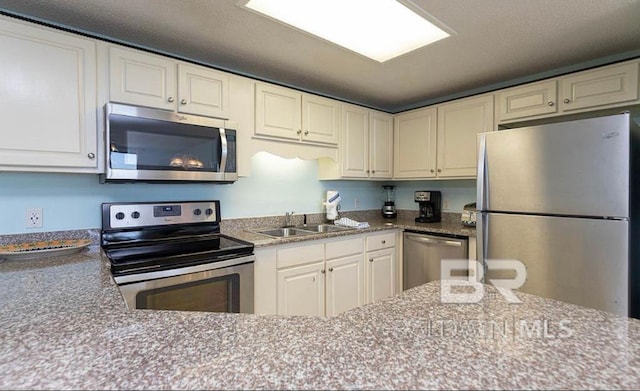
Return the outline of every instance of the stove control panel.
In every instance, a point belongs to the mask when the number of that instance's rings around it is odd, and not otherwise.
[[[106,203],[102,204],[102,221],[103,229],[124,228],[133,228],[149,226],[163,226],[175,224],[220,223],[220,212],[219,201],[215,201],[198,201],[176,202],[148,203]]]

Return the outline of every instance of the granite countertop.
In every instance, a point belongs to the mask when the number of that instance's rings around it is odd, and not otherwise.
[[[474,304],[448,304],[440,302],[440,283],[433,282],[331,318],[136,310],[127,310],[98,246],[91,246],[78,254],[62,257],[0,262],[0,389],[236,389],[523,389],[640,388],[640,321],[525,294],[517,293],[523,304],[508,304],[494,291],[486,291],[481,302]]]
[[[272,238],[255,232],[257,227],[243,227],[235,226],[224,231],[223,232],[237,238],[251,242],[257,247],[261,247],[301,242],[312,240],[344,236],[356,234],[373,232],[392,229],[413,230],[428,233],[442,234],[469,237],[476,237],[476,227],[463,226],[459,221],[443,221],[436,223],[416,223],[413,215],[402,215],[396,218],[389,219],[378,216],[373,216],[369,215],[366,219],[359,219],[355,221],[365,221],[369,224],[369,228],[349,229],[343,231],[319,233],[309,235],[285,237],[281,238]],[[259,227],[266,228],[270,226]]]

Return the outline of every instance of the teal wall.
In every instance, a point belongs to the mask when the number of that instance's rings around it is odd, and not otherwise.
[[[100,184],[97,175],[84,174],[29,173],[0,172],[0,234],[99,228],[101,224],[100,204],[106,202],[169,201],[220,199],[222,218],[281,215],[288,211],[299,213],[322,213],[326,190],[339,190],[342,199],[341,206],[343,211],[363,210],[380,208],[385,197],[381,182],[363,181],[318,181],[318,162],[295,159],[284,159],[265,153],[259,153],[252,158],[252,173],[250,177],[241,178],[233,184],[148,184],[144,183]],[[465,203],[474,201],[475,195],[475,181],[413,181],[392,183],[396,186],[396,204],[399,209],[417,210],[417,204],[413,200],[413,190],[441,190],[452,211],[460,211]],[[43,208],[43,228],[25,229],[26,208]]]

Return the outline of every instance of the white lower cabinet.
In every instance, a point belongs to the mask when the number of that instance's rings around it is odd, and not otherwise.
[[[366,235],[354,235],[349,237],[310,241],[302,245],[287,245],[256,249],[255,284],[255,314],[266,314],[322,316],[329,317],[397,293],[397,259],[395,243],[396,230],[384,234]],[[374,245],[384,240],[384,244]]]
[[[367,303],[372,303],[393,295],[398,292],[397,283],[397,268],[396,241],[397,232],[393,232],[374,235],[367,237],[367,251],[366,256],[367,260],[366,275],[366,296]]]

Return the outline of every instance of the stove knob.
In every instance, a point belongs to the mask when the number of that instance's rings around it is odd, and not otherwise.
[[[136,219],[140,217],[140,213],[138,211],[134,211],[133,213],[132,211],[131,217],[134,219]]]
[[[213,209],[209,208],[207,208],[205,212],[208,216],[213,214]]]
[[[201,215],[202,212],[201,209],[197,208],[198,209],[195,209],[193,213],[195,213],[193,214],[197,216]]]
[[[115,218],[119,220],[123,220],[125,218],[125,214],[122,212],[118,212],[117,214],[116,212]]]

